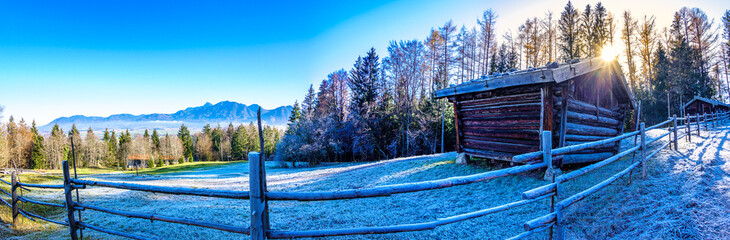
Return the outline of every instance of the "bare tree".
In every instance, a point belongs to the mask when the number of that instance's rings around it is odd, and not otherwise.
[[[495,38],[495,27],[496,21],[498,16],[494,10],[488,9],[483,13],[482,18],[477,20],[477,22],[480,27],[480,44],[482,51],[482,65],[481,74],[488,74],[489,68],[489,64],[488,60],[490,56],[490,52],[493,47]]]
[[[626,62],[628,70],[628,79],[629,77],[631,87],[635,92],[637,89],[636,78],[636,65],[634,59],[635,51],[634,47],[635,41],[634,42],[637,25],[637,21],[633,18],[628,10],[623,13],[622,38],[625,45],[625,50]]]

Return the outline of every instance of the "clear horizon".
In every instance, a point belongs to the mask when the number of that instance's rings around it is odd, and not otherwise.
[[[527,18],[542,17],[550,10],[556,19],[568,1],[475,1],[425,1],[403,0],[399,1],[323,2],[299,2],[281,3],[229,1],[212,5],[175,1],[150,3],[139,1],[102,2],[84,1],[65,3],[27,1],[4,3],[0,9],[0,21],[10,24],[0,24],[0,105],[4,107],[2,122],[6,122],[10,116],[43,125],[57,118],[78,115],[106,117],[113,114],[131,114],[170,113],[209,102],[232,101],[248,105],[257,104],[268,109],[300,102],[310,84],[318,85],[328,74],[339,69],[349,70],[357,57],[374,46],[382,60],[389,40],[423,40],[432,28],[438,28],[451,19],[458,26],[473,27],[483,11],[492,8],[497,12],[497,42],[506,31],[514,32]],[[617,17],[625,10],[630,10],[635,18],[653,14],[660,29],[669,25],[673,13],[683,7],[700,7],[714,22],[713,28],[717,28],[723,9],[720,1],[603,1],[603,5]],[[577,9],[599,1],[572,1]]]

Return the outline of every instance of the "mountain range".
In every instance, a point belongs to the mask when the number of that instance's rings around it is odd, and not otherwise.
[[[94,131],[100,131],[106,129],[112,129],[121,130],[128,129],[132,132],[156,129],[165,132],[176,132],[183,123],[193,131],[202,129],[207,124],[214,126],[219,124],[225,128],[230,122],[235,125],[243,123],[256,122],[256,113],[260,106],[255,104],[249,106],[240,103],[229,101],[223,101],[216,104],[206,103],[201,106],[187,108],[171,114],[164,114],[158,113],[137,115],[127,114],[117,114],[106,117],[89,116],[77,115],[69,117],[60,117],[43,126],[39,127],[40,132],[49,132],[56,123],[65,131],[68,131],[74,123],[81,132],[91,127]],[[292,106],[282,106],[272,109],[261,109],[262,122],[267,125],[278,126],[284,126],[287,122],[290,114],[292,110]]]

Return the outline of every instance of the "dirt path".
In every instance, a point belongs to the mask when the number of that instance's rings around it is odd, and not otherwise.
[[[681,139],[679,151],[665,150],[649,161],[649,171],[647,179],[635,179],[633,183],[627,186],[625,182],[589,201],[597,208],[584,205],[582,210],[574,211],[573,216],[568,218],[570,226],[569,235],[577,239],[587,238],[608,239],[726,239],[730,237],[730,127],[725,126],[712,131],[702,131],[700,138],[693,134],[691,143]]]

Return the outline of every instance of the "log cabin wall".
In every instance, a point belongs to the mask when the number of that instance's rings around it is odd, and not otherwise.
[[[458,128],[457,142],[459,143],[458,149],[471,156],[508,161],[515,155],[528,152],[538,151],[540,147],[539,137],[541,100],[540,91],[540,86],[526,86],[471,94],[460,95],[451,99],[454,103]]]
[[[622,134],[626,113],[635,107],[633,97],[625,82],[621,69],[615,61],[608,65],[603,65],[599,59],[562,64],[557,67],[548,67],[528,70],[477,79],[436,91],[434,98],[447,98],[454,105],[457,151],[468,156],[507,161],[512,161],[512,157],[516,155],[540,150],[540,132],[548,130],[553,133],[552,139],[554,148],[604,139]],[[577,163],[597,161],[612,155],[618,150],[618,144],[611,144],[597,148],[554,158],[562,163]]]
[[[570,82],[555,92],[556,98],[555,112],[557,113],[556,121],[561,125],[565,120],[565,128],[553,135],[555,147],[575,145],[616,136],[623,132],[625,109],[619,103],[611,90],[611,86],[600,83],[601,79],[592,78],[580,81]],[[565,155],[561,164],[592,162],[604,159],[611,156],[616,152],[618,145],[614,144],[608,144],[600,147],[571,154]],[[567,109],[563,109],[563,103],[567,103]],[[562,89],[566,89],[566,94],[562,93]],[[564,113],[566,117],[562,118]]]

